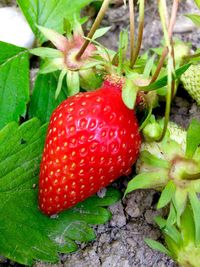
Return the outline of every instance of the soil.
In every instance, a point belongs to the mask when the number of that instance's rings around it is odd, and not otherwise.
[[[97,235],[97,239],[89,244],[80,244],[80,250],[72,254],[60,256],[60,264],[53,265],[38,263],[34,267],[42,267],[46,266],[59,267],[173,267],[177,266],[171,259],[160,253],[153,251],[145,244],[144,240],[145,236],[162,242],[161,234],[153,220],[154,216],[161,212],[156,210],[156,202],[159,196],[157,192],[148,190],[144,191],[140,190],[129,195],[124,199],[109,208],[113,215],[111,221],[104,225],[99,226],[95,228]],[[180,87],[172,104],[171,119],[183,127],[187,127],[192,118],[200,118],[200,109],[184,90]],[[106,46],[113,49],[117,49],[119,31],[128,28],[129,21],[128,10],[121,6],[114,6],[108,12],[103,22],[104,26],[112,26],[110,32],[104,37],[101,40]],[[200,41],[200,33],[187,18],[182,15],[196,11],[193,0],[182,1],[179,11],[179,14],[175,28],[175,35],[185,41],[191,41],[194,50]],[[154,0],[147,1],[143,46],[142,47],[143,51],[147,50],[151,47],[158,47],[162,38],[162,33]],[[113,185],[120,189],[123,193],[129,178],[123,178]],[[12,1],[1,1],[0,3],[7,3]],[[1,257],[0,259],[0,267],[1,265]]]

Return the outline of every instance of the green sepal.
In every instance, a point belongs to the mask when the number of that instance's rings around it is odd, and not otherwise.
[[[103,59],[102,61],[98,60],[94,60],[96,61],[91,61],[87,63],[86,63],[82,66],[80,67],[80,71],[84,70],[88,70],[91,69],[96,66],[101,64],[102,62],[103,64]]]
[[[84,37],[84,33],[82,27],[82,23],[83,25],[86,21],[87,23],[88,17],[86,17],[86,16],[79,19],[78,19],[76,15],[75,15],[73,19],[73,27],[72,25],[73,29],[73,33],[76,35],[79,35]]]
[[[148,238],[144,238],[146,239],[144,240],[147,245],[151,248],[167,255],[170,257],[172,257],[172,255],[170,251],[163,245],[159,242]]]
[[[57,99],[60,93],[62,88],[63,80],[65,76],[67,73],[67,71],[66,70],[62,70],[59,76],[58,82],[55,94],[55,99]]]
[[[191,158],[192,158],[196,150],[200,143],[200,122],[194,119],[191,122],[187,131],[186,144],[186,157]]]
[[[66,38],[64,36],[57,32],[53,30],[42,26],[36,25],[37,27],[44,36],[54,44],[56,48],[63,52],[65,52],[67,47],[68,42]]]
[[[164,234],[165,242],[167,245],[167,247],[171,253],[171,258],[175,260],[175,261],[177,260],[177,256],[179,252],[180,248],[172,238],[170,238],[170,236],[165,233]]]
[[[165,227],[162,223],[162,228],[161,228],[162,230],[165,234],[166,235],[170,237],[170,239],[171,239],[175,242],[177,246],[180,246],[182,241],[182,238],[180,233],[176,227],[175,225],[170,225],[166,223]]]
[[[195,243],[195,228],[193,216],[193,213],[190,206],[188,205],[187,205],[184,211],[184,212],[181,217],[180,229],[182,236],[183,241],[183,245],[186,246],[190,244],[191,242],[194,243]]]
[[[166,182],[167,178],[167,171],[163,170],[159,170],[155,172],[146,172],[139,174],[136,176],[128,183],[127,188],[125,192],[125,196],[126,195],[131,192],[138,189],[146,189],[157,188],[157,189],[164,186]]]
[[[56,58],[52,59],[46,59],[42,64],[39,71],[40,74],[45,74],[57,71],[57,70],[61,70],[66,69],[66,65],[65,67],[64,62],[62,58]]]
[[[174,185],[173,181],[169,181],[163,190],[160,197],[157,205],[157,209],[160,209],[164,207],[168,204],[169,204],[175,192],[176,188],[175,183]]]
[[[38,56],[42,58],[50,58],[48,59],[55,58],[60,58],[64,57],[63,53],[59,50],[51,48],[45,47],[38,47],[40,48],[36,48],[29,50],[30,53],[34,55]]]
[[[154,167],[163,168],[168,169],[170,167],[170,163],[167,161],[163,159],[161,159],[152,154],[146,150],[145,150],[140,153],[140,157],[141,161],[145,162],[144,163]]]
[[[185,209],[187,201],[187,195],[188,195],[186,190],[181,188],[177,187],[172,199],[172,201],[174,205],[176,211],[177,217],[177,225],[180,226],[180,218]]]
[[[200,245],[200,201],[197,196],[195,192],[190,192],[189,194],[189,198],[193,213],[195,228],[195,238],[196,244]]]
[[[176,223],[177,216],[175,208],[172,202],[171,201],[170,206],[169,213],[167,219],[167,223],[166,221],[167,225],[172,225]]]
[[[71,39],[72,38],[72,34],[73,28],[72,24],[68,19],[64,18],[63,21],[63,26],[64,32],[67,34],[65,34],[67,38],[67,39]]]
[[[67,91],[69,96],[71,96],[77,94],[80,90],[80,85],[79,72],[77,71],[68,71],[67,76],[67,85],[68,91]]]
[[[126,81],[122,89],[122,98],[125,105],[130,109],[134,109],[135,104],[138,90],[137,91],[137,86],[131,81],[133,80],[127,79],[126,80]]]

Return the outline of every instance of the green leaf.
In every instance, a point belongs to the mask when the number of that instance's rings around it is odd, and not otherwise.
[[[138,92],[137,88],[131,80],[127,79],[126,78],[126,82],[122,89],[122,98],[125,105],[130,109],[134,109],[137,93]]]
[[[161,159],[152,154],[146,150],[145,150],[143,151],[142,151],[140,155],[140,159],[145,163],[151,166],[162,168],[164,168],[168,169],[170,166],[169,162],[167,160]]]
[[[69,20],[73,20],[74,16],[80,17],[80,10],[87,5],[93,1],[91,0],[51,0],[45,1],[47,0],[43,0],[37,1],[39,0],[16,0],[19,6],[27,20],[31,28],[41,43],[42,43],[46,40],[44,36],[40,33],[36,25],[41,25],[59,32],[62,33],[64,32],[63,25],[64,18],[67,18]]]
[[[199,224],[200,220],[200,202],[196,194],[197,193],[192,192],[190,194],[189,192],[189,197],[193,213],[194,220],[195,226],[195,235],[196,243],[199,244],[200,242],[200,222]]]
[[[127,188],[125,192],[125,195],[135,190],[140,189],[148,189],[158,187],[162,187],[166,182],[166,173],[161,170],[158,170],[160,171],[150,173],[148,172],[139,174],[132,179],[128,184]]]
[[[48,122],[53,111],[62,101],[66,99],[66,96],[63,88],[58,98],[56,100],[55,97],[55,93],[57,85],[57,79],[55,75],[53,74],[39,74],[37,77],[33,91],[30,104],[29,115],[31,118],[34,117],[38,117],[43,123]]]
[[[200,15],[194,14],[188,14],[184,16],[188,17],[197,27],[200,27]]]
[[[173,196],[176,189],[176,187],[174,183],[172,182],[174,181],[169,181],[166,186],[163,190],[159,199],[157,206],[158,209],[160,209],[164,207],[171,201],[172,197]]]
[[[67,74],[67,85],[68,89],[67,91],[69,96],[75,95],[76,94],[80,91],[80,84],[79,75],[78,71],[68,71]]]
[[[170,257],[172,257],[170,251],[163,245],[161,243],[151,239],[146,238],[145,241],[146,244],[151,248],[167,255]]]
[[[27,50],[24,48],[19,47],[11,44],[0,41],[0,64],[1,66],[4,62],[6,64],[8,61],[13,59],[21,54],[24,54]]]
[[[157,90],[158,89],[163,87],[167,85],[167,75],[163,77],[157,81],[147,86],[140,87],[140,90],[145,91]],[[181,75],[190,67],[191,63],[187,63],[189,64],[186,64],[182,66],[178,69],[175,72],[175,78],[173,75],[173,80],[175,80],[179,78],[180,78]]]
[[[77,250],[76,241],[86,242],[95,239],[94,231],[88,224],[98,224],[105,223],[111,216],[110,212],[103,208],[118,201],[120,196],[118,191],[114,189],[108,189],[104,198],[99,198],[95,196],[62,213],[56,218],[52,219],[41,213],[38,208],[38,194],[37,190],[38,176],[39,169],[47,125],[42,126],[38,119],[34,118],[19,126],[14,122],[10,123],[0,131],[0,233],[1,238],[0,247],[0,255],[4,256],[16,262],[27,265],[32,265],[35,260],[40,261],[45,261],[49,263],[53,263],[58,261],[58,252],[68,253]]]
[[[56,71],[65,69],[66,66],[64,66],[63,59],[64,58],[56,58],[52,59],[45,59],[45,60],[40,67],[39,73],[42,74],[46,74],[51,73]]]
[[[196,150],[200,143],[200,122],[194,119],[191,122],[187,131],[186,144],[186,155],[188,158],[192,158]]]
[[[29,59],[28,50],[12,45],[6,43],[0,42],[0,115],[1,113],[0,120],[0,130],[4,126],[11,121],[19,121],[20,116],[25,116],[26,112],[26,106],[29,100]]]

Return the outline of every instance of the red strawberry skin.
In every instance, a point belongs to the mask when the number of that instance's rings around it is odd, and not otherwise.
[[[59,105],[53,113],[51,117],[46,139],[40,170],[39,191],[39,205],[41,210],[48,215],[52,215],[62,211],[73,206],[94,194],[99,190],[109,184],[122,175],[129,173],[131,167],[135,162],[138,156],[141,143],[141,138],[139,133],[137,120],[133,111],[127,108],[124,104],[121,97],[121,85],[116,86],[106,80],[101,88],[95,91],[87,93],[80,93],[74,96],[70,97]]]

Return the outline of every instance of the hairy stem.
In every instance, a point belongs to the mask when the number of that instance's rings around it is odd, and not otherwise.
[[[129,0],[129,8],[130,24],[130,61],[131,65],[134,59],[134,55],[135,39],[135,24],[134,20],[135,22],[134,7],[134,0]]]
[[[166,0],[158,0],[158,4],[159,12],[161,20],[164,36],[165,41],[167,48],[169,52],[168,57],[167,70],[168,74],[167,93],[166,99],[165,118],[164,126],[161,137],[159,140],[160,142],[164,137],[166,132],[169,119],[170,115],[171,103],[172,95],[172,91],[174,91],[174,85],[172,77],[173,76],[175,71],[174,68],[174,59],[173,55],[172,38],[173,29],[175,22],[177,12],[179,3],[179,0],[174,0],[173,3],[171,18],[170,20],[168,30],[167,28],[167,24],[165,14],[165,7],[164,9],[162,8],[166,6]]]
[[[77,54],[76,57],[77,60],[80,59],[90,42],[90,38],[91,40],[94,34],[98,28],[107,10],[109,6],[109,4],[111,0],[104,0],[104,1],[94,22],[94,23],[91,28],[89,34],[88,32],[87,38]]]
[[[155,82],[158,77],[161,70],[163,66],[165,60],[168,53],[168,49],[169,48],[165,47],[162,52],[162,54],[157,67],[156,70],[151,79],[151,80],[150,84],[151,83]]]
[[[165,17],[165,21],[167,29],[169,26],[169,19],[168,8],[166,2],[163,2],[163,13]]]
[[[168,25],[168,33],[169,39],[172,46],[172,38],[174,23],[175,25],[176,17],[177,13],[179,4],[179,0],[174,0],[170,20],[168,23],[167,20],[168,15],[166,15],[166,1],[162,1],[163,13],[163,18],[165,18],[165,25]],[[158,77],[163,65],[165,60],[168,53],[169,52],[168,47],[165,47],[163,51],[160,59],[156,70],[152,78],[150,83],[153,83]],[[173,54],[173,46],[171,50],[172,56]],[[157,1],[160,2],[160,0]]]
[[[138,35],[137,42],[135,51],[133,57],[132,61],[131,62],[130,66],[132,69],[136,61],[139,54],[139,53],[141,46],[143,37],[144,21],[145,2],[145,0],[139,0],[139,18]]]

